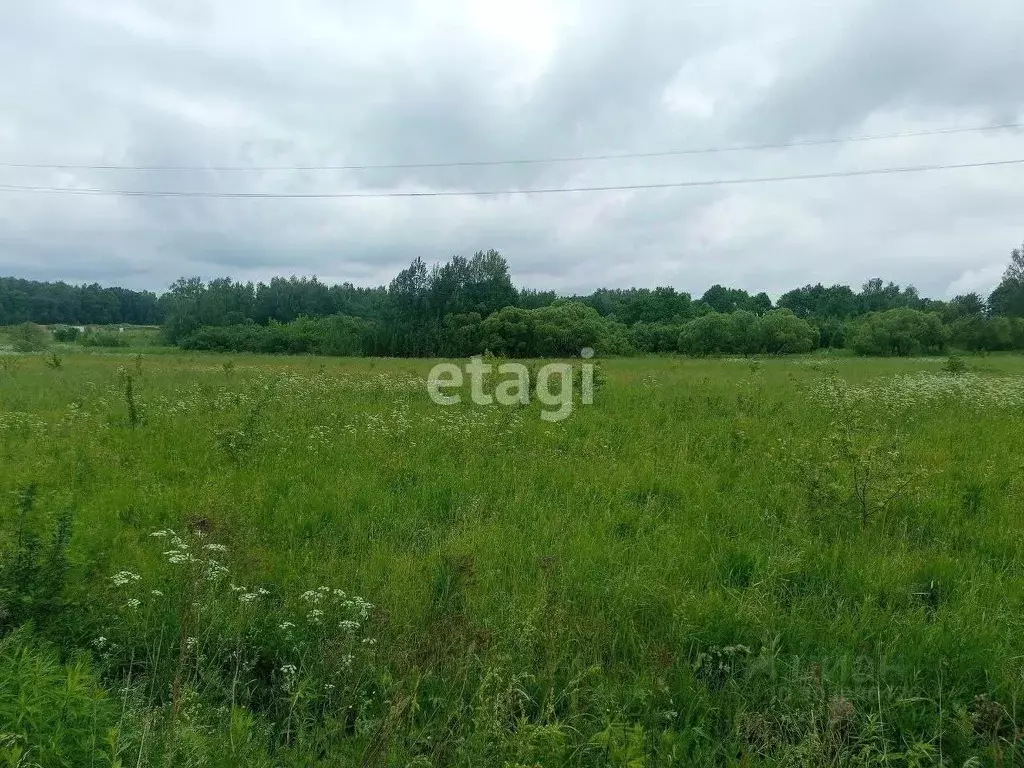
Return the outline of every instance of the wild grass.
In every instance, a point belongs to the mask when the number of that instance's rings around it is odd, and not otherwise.
[[[1024,562],[1020,532],[1024,358],[992,356],[951,373],[944,359],[605,360],[596,401],[558,424],[540,420],[540,404],[513,408],[431,404],[424,383],[432,362],[189,355],[98,355],[62,347],[58,366],[41,354],[16,357],[0,371],[0,550],[0,765],[515,766],[1021,765],[1024,679]]]

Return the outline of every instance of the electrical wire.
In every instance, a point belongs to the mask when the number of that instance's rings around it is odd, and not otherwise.
[[[287,166],[163,166],[100,164],[0,163],[0,168],[19,169],[85,171],[164,172],[261,172],[284,171],[298,172],[388,170],[499,166],[512,165],[556,164],[637,159],[768,150],[831,145],[848,143],[1014,129],[1024,128],[1024,122],[965,127],[954,127],[820,139],[797,140],[788,142],[687,148],[673,150],[556,157],[420,163]]]
[[[1024,158],[956,164],[926,165],[788,175],[784,176],[699,180],[657,183],[547,188],[491,190],[437,190],[425,191],[281,193],[186,190],[144,190],[0,185],[0,192],[92,196],[275,199],[349,199],[382,198],[470,197],[649,190],[726,186],[857,177],[1006,166],[1024,164]]]

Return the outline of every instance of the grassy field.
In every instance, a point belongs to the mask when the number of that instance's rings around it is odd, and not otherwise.
[[[969,358],[966,372],[950,373],[940,359],[869,360],[840,357],[697,361],[678,358],[606,360],[595,401],[558,424],[541,420],[539,406],[433,405],[423,382],[432,362],[121,353],[0,356],[0,546],[0,765],[508,766],[1023,765],[1024,557],[1021,520],[1024,459],[1024,358]]]

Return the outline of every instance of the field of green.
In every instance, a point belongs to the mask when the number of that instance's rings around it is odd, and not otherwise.
[[[1024,357],[966,358],[966,370],[950,370],[946,359],[877,360],[821,356],[759,360],[656,358],[602,361],[596,401],[557,424],[540,419],[540,406],[435,406],[425,390],[430,361],[73,352],[0,357],[0,766],[617,766],[1024,766],[1024,520]]]

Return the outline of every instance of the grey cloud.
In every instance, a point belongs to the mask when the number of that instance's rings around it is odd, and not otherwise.
[[[827,4],[740,0],[715,3],[639,0],[519,4],[498,24],[468,0],[361,3],[200,0],[169,4],[146,0],[39,0],[8,8],[0,35],[0,66],[17,76],[0,79],[0,161],[171,165],[320,165],[434,162],[642,151],[965,125],[1024,117],[1024,49],[1019,43],[1024,22],[1013,0],[988,0],[975,4],[841,0]],[[366,284],[382,284],[416,255],[432,261],[493,246],[506,253],[518,283],[582,292],[604,285],[672,285],[695,293],[718,281],[775,293],[812,281],[859,283],[874,275],[916,285],[926,294],[990,288],[1018,233],[1024,196],[1020,167],[915,175],[673,190],[506,197],[349,200],[260,200],[75,197],[0,193],[0,272],[44,279],[101,280],[160,290],[181,274],[259,279],[295,273]],[[795,149],[608,162],[293,173],[145,173],[0,169],[0,184],[276,192],[489,189],[600,185],[782,175],[928,163],[953,163],[1024,156],[1022,133],[1004,132]]]
[[[839,26],[824,33],[822,41],[811,43],[809,54],[801,59],[758,108],[767,119],[762,124],[775,137],[830,133],[857,127],[865,116],[879,110],[911,110],[937,117],[961,110],[981,113],[996,121],[1020,120],[1024,94],[1024,81],[1016,74],[1024,70],[1024,47],[1019,43],[1024,20],[1017,0],[987,0],[981,3],[871,0],[838,16]]]

